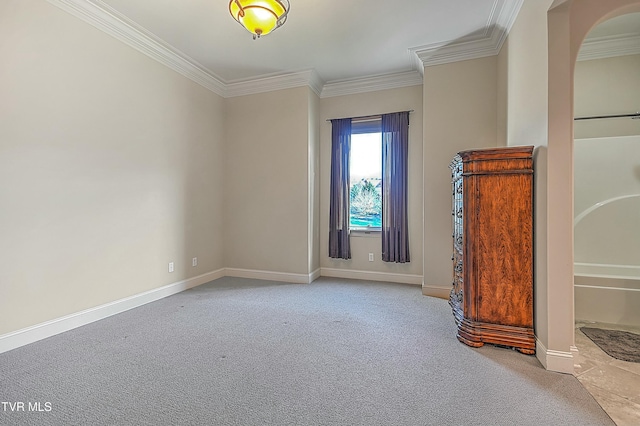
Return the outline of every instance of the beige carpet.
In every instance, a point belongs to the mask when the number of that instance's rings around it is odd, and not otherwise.
[[[545,371],[536,358],[507,349],[488,346],[473,350],[455,339],[455,325],[447,301],[421,296],[420,287],[322,278],[309,285],[289,284],[230,278],[222,279],[0,355],[0,401],[37,404],[42,410],[0,411],[1,425],[466,425],[613,425],[610,419],[574,376]]]

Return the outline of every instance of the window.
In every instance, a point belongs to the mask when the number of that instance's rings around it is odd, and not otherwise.
[[[409,111],[383,114],[376,117],[367,117],[332,119],[331,148],[331,163],[329,209],[329,258],[351,260],[350,230],[377,230],[381,232],[382,253],[381,260],[387,262],[405,263],[409,261],[408,214],[407,205]],[[368,167],[379,163],[382,173],[377,176],[373,174],[374,167]],[[381,153],[378,161],[375,153]],[[364,141],[375,141],[368,144]]]
[[[380,125],[380,118],[375,120],[353,121],[352,126],[350,163],[350,193],[349,226],[350,230],[380,230],[382,218],[382,141]]]

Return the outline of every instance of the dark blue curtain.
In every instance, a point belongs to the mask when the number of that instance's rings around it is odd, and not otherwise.
[[[410,262],[408,224],[408,205],[407,201],[408,183],[408,143],[409,111],[382,115],[382,260],[388,262],[404,263]]]
[[[350,259],[351,255],[349,235],[349,213],[350,191],[350,159],[351,137],[351,118],[331,120],[332,129],[331,169],[330,190],[329,235],[329,257],[334,258]]]

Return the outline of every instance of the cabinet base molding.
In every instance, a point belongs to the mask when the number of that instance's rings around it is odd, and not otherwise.
[[[535,337],[531,329],[500,324],[478,322],[465,318],[458,312],[454,308],[454,317],[458,327],[457,334],[457,339],[471,347],[481,347],[486,343],[509,347],[513,347],[518,351],[524,354],[531,355],[535,355],[536,349]]]

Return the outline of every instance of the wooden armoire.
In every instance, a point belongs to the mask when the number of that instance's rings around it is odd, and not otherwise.
[[[468,346],[479,347],[486,343],[513,347],[523,353],[535,354],[535,340],[533,332],[533,161],[532,156],[533,146],[469,150],[458,153],[451,162],[453,195],[453,287],[450,294],[450,302],[457,326],[457,338]]]

